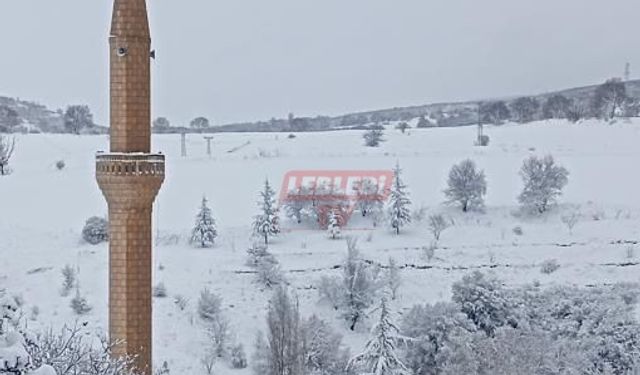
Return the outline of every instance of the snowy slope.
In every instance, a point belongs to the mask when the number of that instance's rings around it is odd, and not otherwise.
[[[475,267],[494,272],[509,283],[518,284],[538,280],[543,283],[598,284],[638,280],[640,248],[628,257],[640,237],[640,177],[636,171],[640,155],[640,122],[614,124],[542,122],[525,125],[508,125],[485,129],[492,141],[488,148],[473,147],[476,128],[410,129],[406,135],[388,128],[381,148],[364,148],[360,131],[302,133],[292,140],[285,134],[218,134],[213,141],[214,156],[207,158],[205,140],[199,135],[188,135],[188,158],[180,158],[180,135],[160,135],[153,137],[154,149],[167,154],[167,179],[157,200],[154,216],[158,237],[181,236],[179,245],[159,244],[154,250],[155,280],[166,284],[170,298],[154,300],[155,359],[159,364],[166,360],[174,373],[203,374],[199,360],[204,350],[204,336],[194,313],[199,293],[205,286],[222,295],[235,332],[250,354],[256,330],[264,328],[264,314],[270,293],[256,286],[244,263],[250,241],[250,225],[262,183],[266,176],[278,187],[285,172],[296,169],[391,169],[398,160],[403,168],[415,207],[425,206],[429,213],[446,213],[457,225],[445,231],[433,261],[427,262],[420,249],[432,241],[424,223],[416,223],[398,237],[385,227],[370,234],[359,231],[346,234],[361,236],[360,248],[367,259],[385,264],[390,255],[403,267],[404,283],[396,309],[448,298],[451,284]],[[80,231],[87,217],[106,214],[106,205],[94,180],[94,152],[107,147],[107,136],[29,135],[18,137],[12,175],[0,179],[0,285],[23,295],[27,309],[36,304],[40,309],[39,324],[59,326],[77,319],[69,307],[69,298],[60,297],[61,269],[66,263],[79,267],[81,288],[95,309],[84,318],[90,330],[105,331],[107,320],[107,245],[91,246],[81,241]],[[356,352],[366,339],[366,327],[355,333],[348,332],[335,312],[319,303],[315,285],[320,276],[337,272],[330,269],[341,262],[347,249],[343,241],[330,241],[322,230],[286,232],[275,240],[270,250],[277,256],[300,297],[303,314],[316,313],[334,324]],[[519,216],[515,199],[522,186],[518,171],[525,157],[550,153],[572,173],[559,208],[540,218]],[[472,158],[486,172],[488,183],[487,212],[464,215],[441,204],[449,167],[465,158]],[[186,241],[203,194],[208,197],[221,234],[214,249],[191,249]],[[583,216],[571,236],[559,217],[577,208]],[[541,274],[538,264],[554,257],[563,266],[552,275]],[[180,294],[191,302],[184,313],[175,306],[173,296]],[[250,370],[237,371],[221,366],[218,374],[250,374]],[[53,164],[63,158],[68,166],[59,172]],[[514,226],[522,226],[522,237],[513,233]],[[250,141],[233,153],[227,152]]]

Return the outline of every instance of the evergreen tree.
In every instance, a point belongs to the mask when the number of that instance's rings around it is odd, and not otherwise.
[[[386,299],[383,298],[380,305],[380,316],[379,320],[373,328],[371,332],[372,336],[366,344],[364,352],[358,355],[351,360],[349,366],[361,366],[364,370],[366,374],[377,375],[403,375],[410,374],[396,352],[398,348],[405,340],[400,334],[398,328],[392,320],[391,313],[387,305]]]
[[[191,236],[190,243],[194,246],[202,248],[210,248],[214,246],[214,242],[217,235],[216,225],[211,213],[211,210],[208,206],[206,197],[203,197],[200,210],[196,217],[196,223]]]
[[[390,198],[388,210],[388,213],[390,220],[391,227],[396,231],[396,235],[400,233],[400,228],[411,222],[411,213],[409,207],[411,202],[406,191],[407,187],[401,179],[401,171],[399,164],[397,164],[394,170],[394,180],[390,192]]]
[[[336,212],[335,210],[331,210],[329,214],[328,221],[327,229],[328,235],[333,239],[338,239],[341,233],[339,216]]]
[[[420,117],[416,127],[419,128],[427,128],[432,127],[435,125],[430,121],[429,121],[424,115]]]
[[[278,213],[278,209],[276,205],[275,192],[271,187],[268,180],[265,180],[264,190],[260,194],[262,199],[258,204],[261,210],[260,214],[255,216],[253,226],[255,234],[264,238],[265,244],[268,244],[269,237],[277,235],[280,231]]]

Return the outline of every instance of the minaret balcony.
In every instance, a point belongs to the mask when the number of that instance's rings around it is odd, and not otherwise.
[[[110,175],[115,176],[146,176],[150,175],[159,176],[164,176],[165,170],[165,156],[161,154],[125,153],[98,153],[96,156],[96,170],[97,174],[105,177]]]

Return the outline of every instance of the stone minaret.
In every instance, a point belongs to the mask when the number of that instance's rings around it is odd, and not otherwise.
[[[145,0],[114,0],[114,6],[110,37],[110,74],[111,100],[110,153],[99,153],[96,158],[96,173],[98,183],[108,203],[110,230],[109,328],[111,341],[117,343],[113,354],[117,356],[128,355],[137,356],[135,366],[146,374],[152,373],[152,204],[164,179],[164,155],[151,154],[150,107],[150,35]]]

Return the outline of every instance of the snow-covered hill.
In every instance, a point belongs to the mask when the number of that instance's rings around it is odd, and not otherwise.
[[[167,361],[174,373],[200,375],[204,336],[195,313],[199,293],[205,286],[221,295],[234,332],[250,353],[256,331],[265,329],[265,311],[270,292],[256,285],[245,264],[246,250],[251,244],[251,219],[257,212],[258,193],[266,176],[278,187],[286,171],[305,169],[391,169],[398,161],[404,170],[415,210],[424,206],[427,213],[442,213],[452,218],[456,225],[444,232],[434,259],[428,261],[421,250],[432,241],[425,222],[417,222],[397,237],[388,227],[369,231],[343,231],[358,238],[363,256],[374,262],[384,263],[393,256],[401,267],[404,281],[396,307],[400,311],[415,304],[449,299],[451,284],[473,269],[487,269],[513,285],[529,282],[593,285],[638,280],[640,252],[634,251],[640,239],[640,175],[637,171],[640,158],[640,122],[609,124],[590,122],[575,124],[555,121],[485,128],[492,141],[488,147],[474,147],[476,128],[410,129],[406,135],[390,128],[385,131],[386,141],[378,148],[364,148],[361,131],[301,133],[290,139],[286,134],[225,133],[214,136],[212,158],[206,156],[206,141],[199,135],[188,135],[188,157],[180,157],[180,135],[155,135],[153,149],[167,154],[167,178],[156,202],[154,218],[157,238],[180,237],[178,245],[160,240],[154,250],[154,281],[165,283],[170,298],[154,299],[155,361]],[[107,322],[107,244],[92,246],[81,241],[81,229],[87,217],[106,215],[106,204],[94,180],[94,152],[107,148],[107,136],[18,135],[12,175],[0,177],[0,284],[24,296],[26,310],[39,306],[38,324],[43,327],[87,320],[89,330],[105,331]],[[281,263],[292,286],[297,289],[303,315],[314,313],[331,322],[355,351],[360,350],[366,336],[366,327],[352,334],[335,311],[318,302],[317,281],[323,275],[335,274],[346,252],[345,241],[330,240],[323,230],[292,230],[277,237],[270,248]],[[519,214],[516,198],[522,188],[518,171],[526,156],[552,154],[571,174],[559,207],[538,218]],[[472,158],[486,173],[488,183],[487,212],[464,214],[442,204],[449,167],[466,158]],[[193,249],[186,242],[203,194],[209,199],[220,235],[214,249]],[[80,288],[94,308],[90,314],[79,318],[69,308],[69,297],[60,297],[61,269],[68,264],[80,268]],[[577,209],[582,216],[571,235],[560,217]],[[548,259],[558,259],[560,270],[549,275],[540,272],[539,264]],[[172,300],[178,294],[190,300],[185,312],[180,310]],[[250,374],[250,370],[232,370],[222,366],[219,374]],[[62,172],[54,167],[58,159],[67,162]],[[516,226],[522,227],[523,235],[513,233]]]

